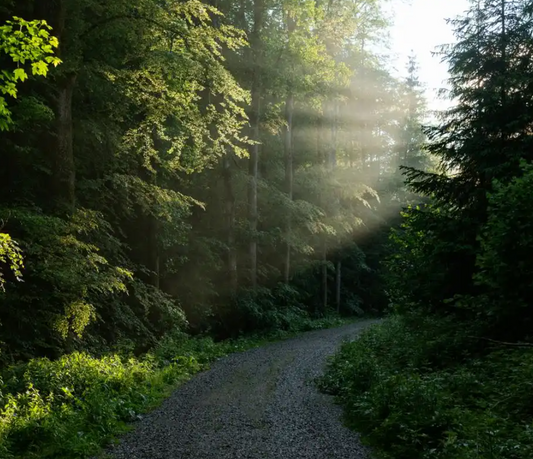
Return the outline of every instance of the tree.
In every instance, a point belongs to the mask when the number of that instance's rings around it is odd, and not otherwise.
[[[414,56],[410,56],[408,64],[408,75],[405,81],[403,92],[405,112],[405,117],[400,127],[399,158],[399,165],[414,168],[421,170],[426,170],[430,164],[428,155],[423,149],[426,142],[426,137],[424,134],[422,125],[425,120],[427,110],[426,103],[424,96],[424,89],[418,77],[418,65]]]
[[[4,95],[0,96],[0,131],[11,129],[15,123],[12,117],[12,113],[4,96],[8,95],[14,98],[18,95],[17,83],[23,82],[29,78],[25,65],[27,61],[31,66],[31,75],[47,76],[49,65],[57,66],[61,61],[53,55],[58,45],[57,38],[50,35],[51,27],[43,20],[26,21],[20,17],[15,17],[0,27],[0,54],[5,54],[17,68],[3,70],[0,76],[0,92]],[[6,264],[15,275],[17,280],[21,279],[23,264],[21,251],[17,243],[7,233],[0,233],[0,263]],[[0,290],[4,287],[5,281],[0,271]]]
[[[401,246],[418,254],[425,262],[429,279],[423,285],[416,281],[407,295],[412,303],[427,304],[431,311],[450,311],[472,318],[479,309],[463,307],[482,297],[487,286],[478,283],[481,245],[488,220],[495,229],[489,203],[497,182],[499,190],[524,173],[520,166],[522,160],[531,161],[529,126],[532,120],[528,107],[531,96],[529,79],[530,61],[533,45],[529,32],[533,20],[530,2],[516,1],[487,0],[473,3],[465,16],[453,21],[458,39],[456,44],[443,50],[451,69],[451,97],[457,102],[455,106],[444,113],[440,125],[427,129],[430,142],[427,149],[439,159],[441,171],[424,171],[410,167],[406,168],[409,183],[412,189],[433,198],[433,206],[412,210],[399,241]],[[414,241],[419,237],[433,242],[429,244]],[[410,257],[404,252],[403,263]]]
[[[377,221],[376,182],[367,178],[370,164],[381,182],[396,154],[397,133],[390,127],[400,122],[400,110],[390,109],[398,83],[369,49],[386,25],[381,19],[380,2],[292,0],[186,2],[143,0],[132,5],[127,0],[40,1],[21,2],[2,10],[11,15],[44,17],[54,28],[63,64],[42,79],[20,86],[20,100],[11,107],[17,128],[2,134],[3,166],[0,170],[0,216],[25,255],[25,284],[18,284],[5,268],[6,295],[2,296],[0,340],[6,343],[5,360],[41,355],[56,356],[74,349],[107,349],[128,340],[139,354],[151,348],[167,332],[185,328],[224,337],[258,329],[289,328],[309,315],[327,313],[323,296],[335,299],[339,313],[349,313],[369,307],[370,290],[363,280],[372,276],[358,243],[364,224]]]
[[[262,82],[260,70],[262,63],[262,40],[261,36],[262,32],[265,13],[265,4],[264,0],[254,0],[253,13],[253,27],[250,35],[251,57],[251,113],[250,117],[251,127],[251,138],[254,142],[250,147],[250,156],[249,173],[250,177],[249,192],[249,219],[251,240],[250,245],[250,280],[252,288],[257,287],[257,238],[258,212],[257,203],[259,159],[260,127],[261,102],[262,92],[261,86]]]
[[[492,180],[509,178],[519,173],[519,160],[523,156],[527,157],[529,142],[527,131],[530,120],[527,112],[528,84],[525,76],[532,49],[527,31],[531,23],[531,12],[528,4],[522,1],[487,0],[478,6],[475,2],[466,17],[453,21],[459,42],[451,48],[443,50],[450,67],[452,89],[449,96],[458,102],[456,106],[443,114],[443,121],[441,125],[428,130],[431,142],[428,150],[440,158],[443,174],[424,174],[411,169],[409,176],[414,189],[434,195],[439,199],[452,203],[463,209],[475,209],[483,220],[482,214],[486,213],[486,192],[492,190]]]

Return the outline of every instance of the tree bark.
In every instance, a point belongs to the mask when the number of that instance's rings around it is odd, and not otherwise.
[[[341,274],[342,264],[340,260],[336,262],[336,268],[335,272],[336,276],[336,283],[335,281],[336,286],[335,290],[336,296],[336,305],[337,313],[340,313],[341,303]]]
[[[328,281],[327,258],[327,243],[324,238],[322,249],[322,258],[323,262],[322,271],[322,299],[323,311],[326,312],[328,305]]]
[[[502,68],[501,97],[501,101],[502,107],[506,107],[506,91],[505,78],[507,71],[507,39],[506,35],[507,31],[506,18],[506,0],[501,0],[501,48]]]
[[[339,104],[337,100],[332,102],[331,117],[331,144],[329,153],[328,158],[328,169],[332,170],[336,167],[337,163],[337,154],[336,156],[337,149],[338,127],[338,116]]]
[[[158,241],[159,223],[156,217],[149,215],[148,217],[148,232],[147,236],[148,242],[148,258],[150,273],[150,284],[159,290],[160,286],[160,254]]]
[[[327,101],[324,105],[324,111],[321,124],[320,125],[323,132],[320,132],[320,136],[317,140],[319,143],[319,158],[321,158],[321,162],[327,171],[329,170],[330,164],[330,157],[331,157],[329,149],[322,144],[322,140],[327,137],[327,128],[331,123],[331,122],[328,104]],[[328,305],[328,271],[327,264],[328,260],[327,255],[328,246],[327,241],[327,236],[325,233],[322,237],[322,251],[321,255],[322,259],[322,306],[324,313],[327,309]],[[326,198],[322,192],[321,201],[321,205],[326,213],[327,205]]]
[[[51,150],[51,161],[53,177],[52,187],[55,199],[55,205],[61,213],[71,213],[75,206],[75,185],[76,179],[73,140],[72,100],[77,77],[76,73],[72,71],[58,78],[57,95],[54,99],[56,122],[56,139]],[[60,45],[58,55],[64,59],[67,37],[66,29],[67,19],[67,2],[63,0],[48,0],[36,5],[38,13],[44,18],[48,18],[48,22],[52,25],[54,34],[59,40]]]
[[[285,191],[290,202],[293,200],[293,147],[292,143],[293,137],[293,124],[294,102],[294,96],[290,92],[286,99],[285,108],[285,113],[286,123],[284,139],[285,167]],[[285,283],[288,284],[290,277],[291,255],[291,245],[290,241],[292,229],[291,213],[291,209],[288,209],[286,217],[285,228],[285,254],[283,279]]]
[[[317,162],[318,164],[322,164],[323,160],[321,142],[321,135],[322,135],[321,131],[323,122],[322,117],[320,114],[317,119],[315,124],[316,132],[316,156]]]
[[[237,255],[235,245],[235,199],[232,180],[232,156],[229,152],[223,159],[223,174],[225,193],[225,212],[226,222],[227,244],[228,248],[227,255],[227,268],[230,294],[234,295],[236,293],[238,286]]]
[[[261,40],[260,36],[263,24],[264,16],[264,0],[254,0],[254,23],[250,41],[253,60],[252,66],[251,111],[250,121],[251,125],[251,139],[256,143],[250,146],[248,207],[248,215],[250,234],[251,238],[249,248],[250,274],[250,283],[253,289],[257,286],[257,234],[258,219],[257,194],[259,154],[260,122],[260,107],[261,97],[260,78],[261,46]]]
[[[336,150],[337,128],[336,112],[337,108],[337,101],[333,101],[328,103],[325,109],[326,117],[328,121],[330,133],[330,145],[325,152],[325,167],[328,173],[332,172],[336,163]],[[323,265],[322,271],[323,305],[324,311],[326,311],[328,306],[328,283],[327,260],[328,262],[327,254],[328,246],[326,236],[324,236],[322,257]],[[324,206],[327,204],[324,200]],[[330,203],[330,208],[332,207]]]
[[[75,166],[73,145],[72,99],[77,75],[70,74],[65,77],[61,83],[57,100],[57,145],[53,160],[53,171],[56,193],[56,198],[60,206],[71,212],[75,206]]]
[[[338,125],[340,105],[339,101],[336,99],[332,102],[331,133],[331,148],[328,160],[328,169],[333,173],[337,165],[338,135]],[[340,312],[341,292],[341,268],[342,266],[340,260],[335,263],[335,301],[337,312]],[[340,201],[339,196],[333,196],[333,212],[337,215],[340,211]]]
[[[251,145],[250,151],[249,174],[248,212],[250,235],[250,244],[249,248],[250,264],[250,283],[254,289],[257,285],[257,235],[258,219],[257,194],[258,174],[259,152],[259,145]],[[256,141],[259,139],[259,97],[258,89],[252,89],[253,116],[251,117],[252,125],[252,134],[251,138]]]

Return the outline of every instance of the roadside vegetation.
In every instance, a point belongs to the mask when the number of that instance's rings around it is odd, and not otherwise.
[[[364,333],[359,341],[345,344],[331,363],[320,384],[323,390],[336,395],[345,409],[347,423],[363,433],[364,440],[375,447],[376,456],[393,459],[527,459],[533,457],[533,401],[531,395],[533,368],[533,300],[532,293],[533,265],[533,178],[531,140],[531,73],[529,69],[533,48],[530,32],[533,22],[533,4],[529,1],[472,1],[467,15],[454,21],[458,43],[443,50],[451,71],[451,94],[458,104],[442,115],[441,124],[426,130],[429,138],[426,149],[441,159],[440,174],[430,174],[411,168],[404,169],[411,189],[428,197],[428,203],[406,209],[401,226],[391,232],[389,255],[383,259],[382,272],[390,302],[388,319]]]
[[[85,352],[75,352],[54,360],[39,358],[4,369],[0,375],[2,379],[0,398],[0,459],[24,458],[77,459],[95,457],[108,442],[128,429],[147,412],[156,407],[177,387],[195,374],[208,368],[210,363],[230,353],[239,352],[277,340],[289,338],[301,332],[343,325],[354,321],[332,316],[328,319],[300,321],[287,330],[252,335],[232,340],[216,342],[210,337],[193,337],[181,332],[169,334],[150,352],[137,358],[126,348],[96,358]]]

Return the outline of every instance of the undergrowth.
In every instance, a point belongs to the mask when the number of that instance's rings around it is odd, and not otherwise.
[[[0,399],[0,459],[42,459],[46,458],[63,459],[87,458],[98,454],[104,444],[128,429],[128,423],[140,418],[142,414],[157,406],[175,387],[196,373],[207,368],[209,363],[227,354],[252,348],[273,340],[291,337],[297,332],[341,325],[349,321],[337,318],[327,318],[320,320],[303,320],[289,331],[280,331],[267,334],[248,336],[229,341],[215,342],[210,337],[192,338],[180,332],[167,335],[153,351],[140,358],[135,358],[125,351],[97,358],[85,353],[75,353],[64,356],[57,360],[37,359],[8,368],[1,372]]]
[[[462,351],[470,338],[457,322],[454,329],[445,319],[414,319],[407,317],[393,317],[365,331],[359,340],[344,344],[338,353],[330,362],[326,374],[318,383],[323,391],[335,395],[344,408],[346,424],[362,433],[365,443],[373,446],[378,457],[392,459],[530,459],[533,455],[533,349],[504,347],[494,347],[476,355]]]

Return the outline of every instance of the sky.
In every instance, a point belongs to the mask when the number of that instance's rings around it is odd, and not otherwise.
[[[426,86],[429,105],[430,109],[444,108],[448,103],[437,99],[436,91],[440,88],[445,87],[445,81],[448,76],[447,65],[439,62],[440,58],[431,54],[439,44],[453,43],[454,39],[451,26],[445,22],[446,18],[453,18],[462,13],[468,8],[468,0],[391,0],[394,24],[391,31],[391,50],[396,59],[395,67],[399,74],[405,75],[407,59],[413,50],[416,56],[420,67],[419,74],[420,79]]]

